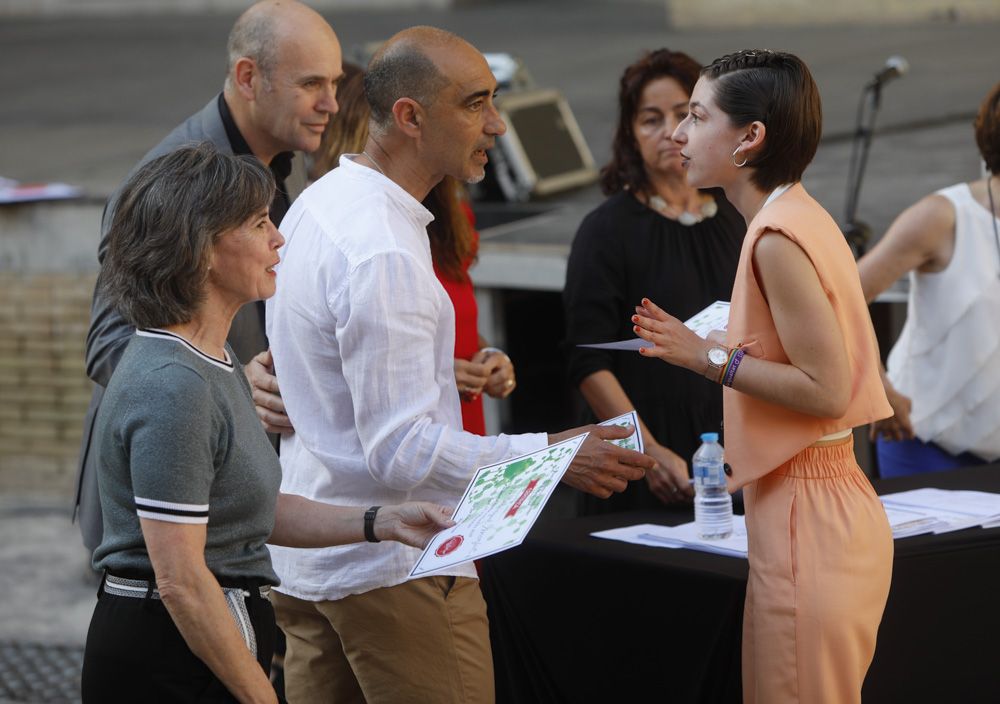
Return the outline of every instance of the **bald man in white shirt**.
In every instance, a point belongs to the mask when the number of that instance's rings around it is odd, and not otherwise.
[[[563,481],[581,490],[605,497],[642,477],[654,460],[603,441],[629,435],[626,429],[589,426],[554,435],[544,433],[483,437],[464,432],[453,368],[454,311],[433,270],[425,226],[433,218],[420,202],[446,174],[470,182],[482,179],[489,149],[506,128],[493,103],[496,82],[483,56],[467,42],[442,30],[418,26],[395,35],[372,59],[364,84],[371,108],[370,137],[362,154],[342,157],[340,166],[301,194],[280,226],[287,240],[278,272],[277,295],[268,302],[268,333],[285,405],[296,430],[282,444],[283,491],[318,500],[365,507],[416,499],[455,505],[476,468],[532,451],[587,430],[591,433]],[[461,565],[436,576],[406,581],[419,552],[397,544],[368,544],[321,550],[271,549],[275,569],[282,581],[274,600],[279,622],[288,637],[285,679],[290,702],[493,702],[494,686],[486,611],[472,564]]]

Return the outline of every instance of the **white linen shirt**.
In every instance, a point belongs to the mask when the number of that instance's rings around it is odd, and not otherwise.
[[[434,218],[422,205],[394,182],[344,155],[339,166],[301,193],[279,226],[286,239],[277,276],[277,294],[267,302],[267,332],[283,398],[295,433],[281,440],[282,491],[327,503],[365,507],[420,499],[454,507],[476,468],[545,447],[546,434],[484,437],[464,432],[454,372],[455,319],[451,301],[434,274],[426,225]],[[318,549],[270,548],[282,592],[308,601],[330,600],[404,582],[420,551],[392,541]],[[467,563],[441,574],[475,577],[474,567]]]

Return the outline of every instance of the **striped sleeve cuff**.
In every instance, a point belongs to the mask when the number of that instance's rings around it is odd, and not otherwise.
[[[143,498],[136,496],[135,501],[137,515],[141,518],[152,519],[175,523],[196,524],[208,524],[209,505],[186,504]]]

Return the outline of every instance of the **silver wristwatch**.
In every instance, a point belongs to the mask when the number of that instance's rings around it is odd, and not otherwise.
[[[705,373],[705,376],[713,381],[720,382],[724,369],[729,357],[729,350],[721,346],[713,346],[707,350],[708,368]]]

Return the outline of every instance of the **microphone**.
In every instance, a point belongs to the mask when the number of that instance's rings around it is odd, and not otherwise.
[[[909,63],[903,56],[893,55],[888,58],[884,66],[874,76],[870,85],[875,86],[880,86],[907,73],[909,69]]]

